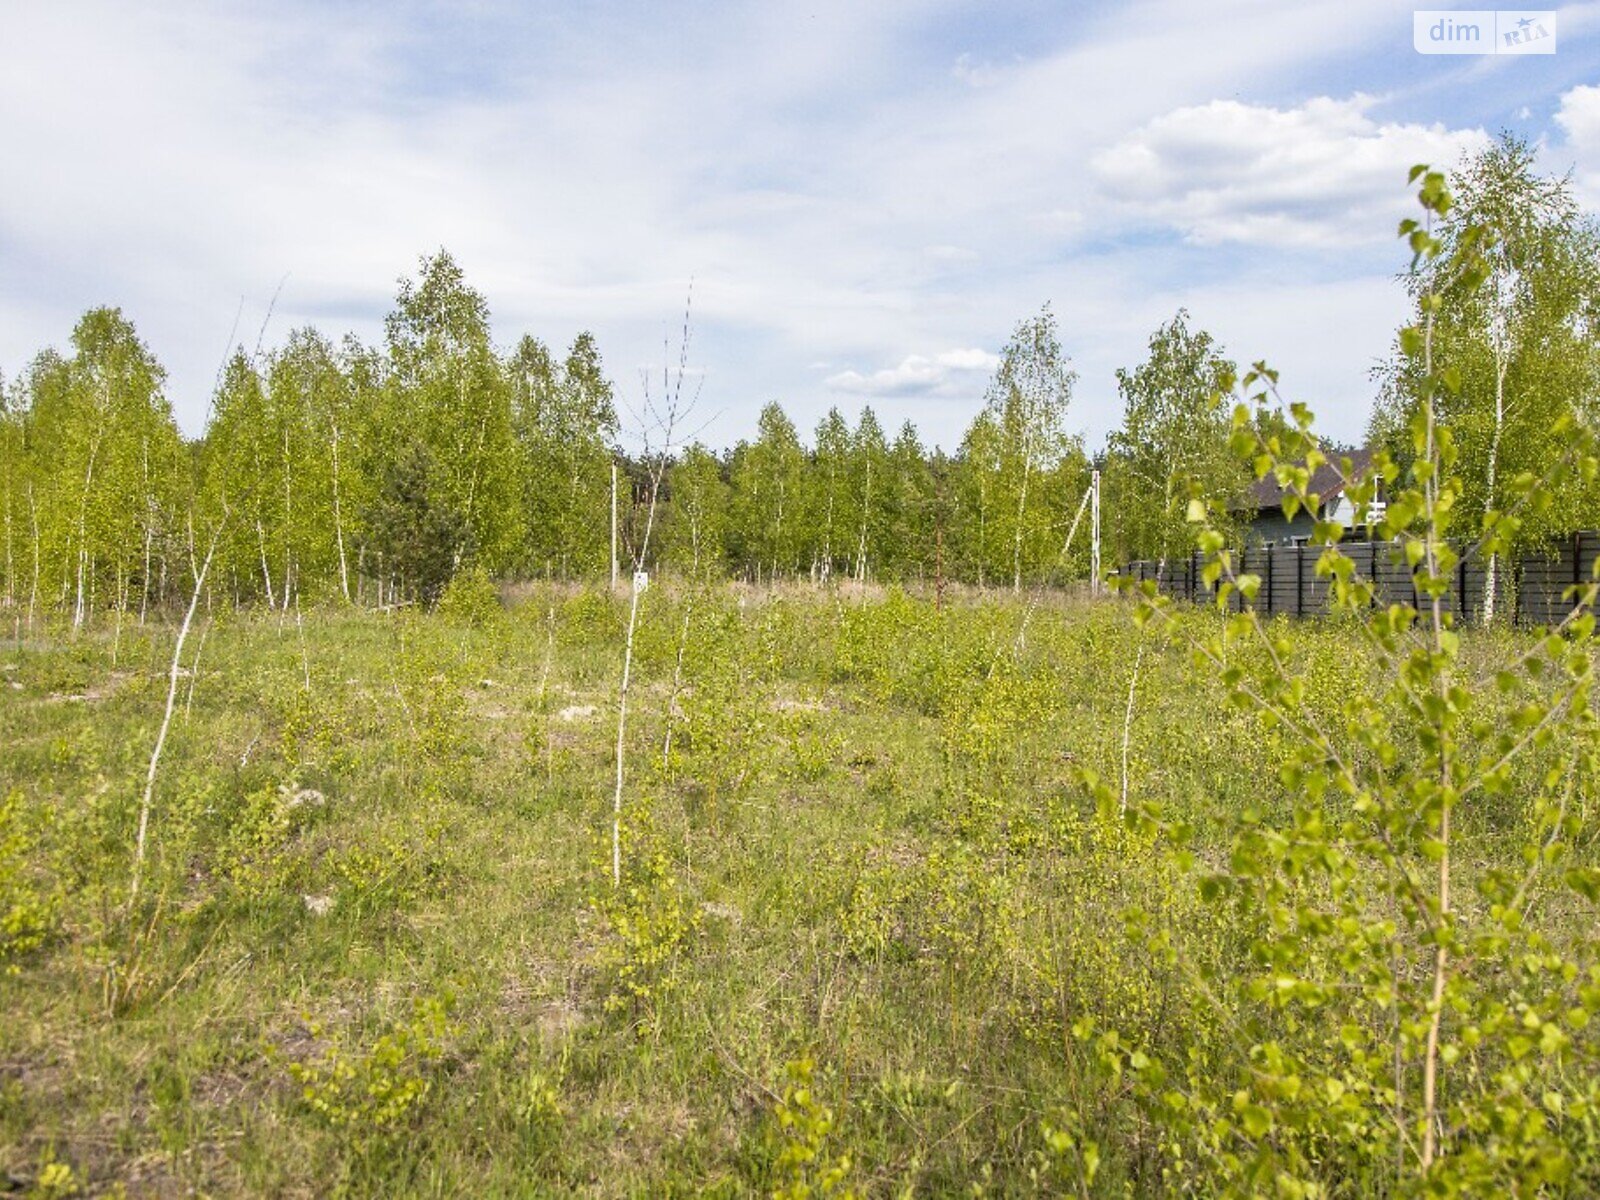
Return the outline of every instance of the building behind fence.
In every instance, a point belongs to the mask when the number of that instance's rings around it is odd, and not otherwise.
[[[1558,624],[1574,607],[1568,589],[1591,580],[1595,561],[1600,555],[1600,530],[1576,533],[1540,551],[1500,560],[1496,609],[1512,611],[1515,624],[1533,626]],[[1316,564],[1325,547],[1306,544],[1269,543],[1234,552],[1233,571],[1260,576],[1261,584],[1252,606],[1237,591],[1228,598],[1231,610],[1251,606],[1262,615],[1316,616],[1328,612],[1331,580],[1316,573]],[[1376,603],[1418,603],[1418,592],[1398,544],[1390,542],[1343,542],[1338,548],[1353,561],[1358,575],[1375,583]],[[1202,580],[1204,557],[1197,551],[1185,559],[1129,563],[1116,574],[1139,582],[1154,581],[1162,594],[1190,601],[1207,601],[1211,591]],[[1482,616],[1488,563],[1476,557],[1464,557],[1453,571],[1445,601],[1447,611],[1465,613],[1469,620]]]

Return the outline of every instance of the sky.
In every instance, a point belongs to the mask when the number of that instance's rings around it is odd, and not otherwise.
[[[500,346],[530,333],[560,350],[582,329],[596,334],[628,426],[677,350],[690,300],[690,431],[714,447],[752,435],[761,406],[778,399],[807,436],[832,405],[852,419],[869,403],[889,430],[912,419],[926,442],[954,449],[975,414],[1010,330],[1049,302],[1078,377],[1067,422],[1095,449],[1121,418],[1115,370],[1138,364],[1151,332],[1182,307],[1238,361],[1275,365],[1286,397],[1310,403],[1327,435],[1359,440],[1372,404],[1371,367],[1385,355],[1406,309],[1395,224],[1413,208],[1405,173],[1417,161],[1450,167],[1507,129],[1536,142],[1546,171],[1569,174],[1585,205],[1600,210],[1600,0],[1556,8],[1557,53],[1543,56],[1420,56],[1412,46],[1413,7],[1385,0],[1052,2],[532,3],[95,3],[0,1],[0,371],[12,379],[43,346],[63,347],[86,308],[119,305],[168,371],[166,393],[186,435],[202,434],[212,386],[230,346],[271,349],[302,324],[378,342],[400,278],[443,246],[488,300]]]

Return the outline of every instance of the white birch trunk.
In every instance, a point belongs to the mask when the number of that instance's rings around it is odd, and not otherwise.
[[[143,549],[143,570],[141,586],[141,604],[139,620],[141,627],[145,624],[147,615],[150,589],[150,572],[153,531],[153,525],[148,519],[148,514]]]
[[[1022,570],[1022,549],[1027,498],[1031,469],[1031,449],[1025,445],[1022,482],[1019,494],[1014,543],[1014,592],[1020,593]]]
[[[84,624],[86,599],[85,578],[88,557],[87,544],[87,512],[99,442],[97,438],[92,444],[80,501],[77,528],[76,589],[73,627],[76,632]]]
[[[292,466],[289,426],[286,421],[283,428],[283,468],[285,505],[282,522],[284,546],[284,565],[282,595],[282,610],[286,613],[289,607],[294,571],[293,553]]]
[[[261,566],[269,611],[277,606],[267,555],[264,529],[259,518],[255,524],[258,540],[258,546]]]
[[[11,482],[9,478],[6,482],[5,499],[5,535],[6,539],[5,562],[6,589],[5,594],[5,602],[8,607],[14,603],[16,598],[13,551],[13,518],[12,509]]]
[[[866,464],[866,475],[861,526],[859,530],[856,569],[856,580],[864,583],[866,574],[868,530],[871,516],[872,484],[871,462],[869,458]]]
[[[31,481],[28,490],[33,550],[32,577],[27,620],[30,637],[32,634],[35,610],[37,605],[41,571],[41,548],[37,506]]]
[[[141,884],[154,787],[161,756],[173,716],[183,647],[193,620],[218,539],[214,536],[206,557],[197,575],[189,606],[177,637],[169,673],[169,686],[164,715],[149,764],[140,810],[130,891],[130,905],[137,900]]]
[[[143,544],[143,572],[141,582],[141,603],[139,621],[141,628],[145,623],[148,609],[150,574],[150,566],[154,521],[153,516],[154,502],[150,479],[148,441],[143,442],[142,460],[143,464],[145,504],[145,534]]]
[[[1502,348],[1496,343],[1495,423],[1488,454],[1485,511],[1493,511],[1496,501],[1498,458],[1504,423],[1504,383],[1509,362]],[[1486,571],[1483,616],[1484,625],[1494,621],[1498,587],[1498,553],[1491,553]]]
[[[348,604],[351,600],[346,546],[343,532],[340,493],[340,473],[339,456],[340,430],[336,420],[332,426],[332,502],[342,595]]]

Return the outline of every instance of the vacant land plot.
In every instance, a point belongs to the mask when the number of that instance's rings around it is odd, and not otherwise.
[[[1238,1161],[1213,1126],[1162,1124],[1161,1105],[1196,1095],[1207,1078],[1251,1087],[1230,980],[1271,977],[1271,907],[1213,900],[1210,873],[1238,852],[1238,817],[1292,828],[1304,809],[1280,727],[1238,704],[1188,644],[1216,631],[1216,614],[1186,613],[1161,633],[1137,629],[1126,604],[967,598],[943,607],[907,595],[654,589],[645,594],[625,748],[621,886],[612,884],[611,819],[625,602],[600,591],[531,591],[506,610],[199,617],[185,647],[169,738],[157,774],[145,881],[128,903],[137,811],[167,694],[174,630],[151,624],[5,645],[0,668],[0,1173],[38,1192],[519,1195],[898,1195],[1209,1192]],[[1312,711],[1335,715],[1350,696],[1375,694],[1374,658],[1354,628],[1331,622],[1277,627]],[[1284,1053],[1325,1066],[1384,1036],[1386,1011],[1357,981],[1313,1004],[1273,1010]],[[1534,820],[1513,786],[1460,812],[1459,891],[1471,911],[1474,877],[1513,867]],[[1383,1174],[1368,1153],[1394,1131],[1260,1129],[1252,1095],[1235,1115],[1241,1137],[1321,1139],[1328,1189],[1354,1193]],[[1588,1036],[1574,1017],[1557,1057],[1527,1056],[1529,1092],[1557,1094]],[[1546,1110],[1571,1157],[1566,1187],[1584,1191],[1589,1114]],[[1592,915],[1569,890],[1538,913],[1557,940],[1587,938]],[[1469,639],[1465,659],[1488,668],[1528,641],[1487,633]],[[1343,1092],[1306,1098],[1335,1111]],[[1427,981],[1424,962],[1393,977]],[[1329,793],[1330,821],[1350,803]],[[1585,831],[1571,853],[1593,859]]]

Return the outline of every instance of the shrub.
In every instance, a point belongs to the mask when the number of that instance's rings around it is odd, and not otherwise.
[[[647,802],[639,799],[632,807],[629,820],[621,826],[623,872],[620,884],[613,885],[607,872],[594,897],[594,905],[610,935],[600,950],[599,965],[609,975],[611,988],[605,1006],[611,1012],[629,1006],[642,1013],[646,1024],[653,1018],[656,1005],[675,985],[673,966],[699,925],[700,917],[686,898],[671,863],[654,831]]]
[[[850,1155],[830,1153],[830,1143],[836,1131],[835,1111],[819,1099],[813,1086],[814,1065],[807,1057],[786,1064],[784,1094],[774,1109],[781,1142],[775,1160],[777,1186],[771,1194],[774,1200],[809,1200],[814,1197],[836,1197],[840,1200],[852,1200],[858,1194],[846,1184],[852,1167]]]
[[[1590,1194],[1600,1182],[1594,1139],[1600,970],[1592,933],[1600,870],[1564,864],[1578,832],[1574,799],[1600,771],[1600,725],[1591,707],[1593,616],[1583,609],[1498,664],[1493,683],[1510,702],[1487,705],[1461,666],[1461,635],[1444,599],[1460,553],[1448,539],[1459,482],[1452,439],[1434,415],[1460,385],[1459,374],[1434,362],[1431,331],[1441,286],[1481,282],[1484,231],[1465,230],[1449,252],[1431,230],[1452,206],[1442,175],[1418,169],[1424,218],[1401,226],[1419,260],[1430,264],[1420,323],[1400,338],[1416,369],[1419,402],[1408,469],[1381,455],[1365,476],[1341,464],[1351,501],[1364,507],[1387,482],[1389,502],[1377,529],[1412,573],[1418,601],[1378,606],[1373,582],[1360,577],[1310,487],[1312,472],[1330,460],[1301,405],[1285,431],[1264,435],[1250,413],[1275,395],[1275,375],[1259,364],[1241,383],[1262,389],[1236,408],[1234,445],[1262,477],[1271,471],[1296,505],[1312,513],[1333,605],[1359,630],[1377,671],[1376,686],[1351,690],[1333,711],[1318,706],[1280,628],[1268,628],[1250,606],[1261,580],[1235,571],[1223,532],[1200,500],[1189,506],[1220,610],[1245,602],[1216,636],[1194,639],[1196,657],[1228,687],[1232,704],[1260,713],[1284,751],[1278,777],[1291,802],[1282,816],[1252,805],[1233,816],[1229,853],[1208,863],[1186,849],[1191,831],[1152,808],[1132,820],[1164,834],[1206,901],[1256,923],[1242,968],[1224,976],[1193,972],[1195,988],[1227,1020],[1229,1038],[1170,1049],[1102,1034],[1095,1044],[1141,1099],[1146,1119],[1164,1131],[1165,1186],[1172,1191],[1295,1196],[1389,1192],[1458,1195]],[[1461,814],[1505,798],[1518,780],[1529,821],[1520,860],[1475,863],[1462,842]],[[1553,465],[1547,480],[1520,479],[1511,508],[1486,516],[1477,550],[1503,553],[1526,511],[1573,474],[1594,478],[1592,439],[1578,427],[1563,428],[1573,457]],[[1170,602],[1146,590],[1139,618],[1170,626]],[[1151,947],[1182,964],[1182,946],[1158,931]],[[1593,584],[1573,598],[1593,603]]]
[[[395,1131],[426,1099],[434,1086],[430,1073],[444,1053],[444,1040],[450,1031],[448,1000],[432,998],[415,1001],[410,1020],[393,1022],[370,1046],[352,1048],[330,1041],[319,1058],[303,1063],[291,1063],[288,1069],[304,1103],[330,1126],[354,1135],[383,1135]],[[324,1036],[323,1026],[308,1021],[308,1030],[314,1039]]]
[[[480,563],[475,563],[453,574],[439,599],[437,611],[440,616],[456,624],[472,628],[485,628],[500,618],[503,611],[498,590],[485,568]]]
[[[55,930],[60,897],[49,884],[39,862],[39,820],[25,807],[21,790],[13,790],[0,799],[0,968],[15,974],[18,959],[43,945]]]

